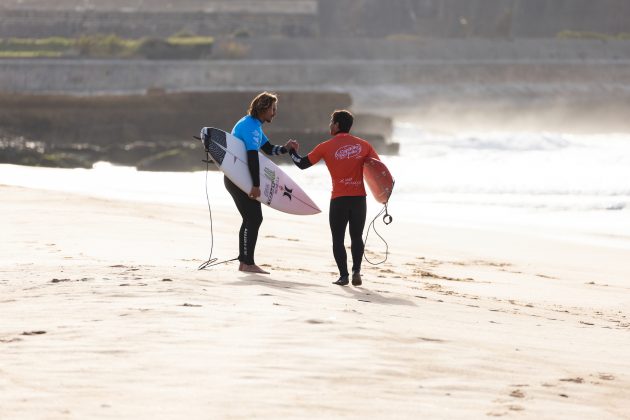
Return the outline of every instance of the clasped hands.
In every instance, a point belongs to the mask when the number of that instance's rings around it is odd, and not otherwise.
[[[290,138],[284,146],[287,150],[293,150],[296,152],[297,152],[299,148],[299,143],[295,140]]]

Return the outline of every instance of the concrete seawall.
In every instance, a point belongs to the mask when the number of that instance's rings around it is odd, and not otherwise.
[[[169,91],[202,91],[274,89],[307,90],[346,90],[353,87],[396,86],[474,85],[480,88],[507,85],[583,85],[630,84],[630,60],[539,60],[534,62],[514,60],[301,60],[191,61],[102,60],[0,60],[0,93],[59,93],[83,95],[109,93],[139,93],[155,87]]]

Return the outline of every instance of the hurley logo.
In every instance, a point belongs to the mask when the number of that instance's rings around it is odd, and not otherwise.
[[[287,188],[285,184],[284,189],[284,191],[283,196],[287,196],[291,202],[292,198],[292,189]]]

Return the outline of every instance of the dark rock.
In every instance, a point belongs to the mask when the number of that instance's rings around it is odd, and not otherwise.
[[[32,95],[0,94],[0,162],[26,165],[89,168],[95,161],[108,161],[114,164],[134,166],[141,170],[170,171],[204,170],[207,165],[202,161],[206,156],[201,143],[193,138],[203,126],[213,126],[228,131],[246,112],[250,102],[257,92],[166,93],[154,91],[146,95],[122,95],[83,97],[55,95]],[[265,132],[272,143],[283,144],[292,137],[301,143],[301,151],[306,153],[319,143],[330,138],[328,128],[331,111],[352,106],[349,94],[333,92],[279,92],[279,112],[273,123],[265,126]],[[390,118],[358,114],[353,133],[371,142],[379,154],[397,153],[397,145],[390,144],[392,125]]]

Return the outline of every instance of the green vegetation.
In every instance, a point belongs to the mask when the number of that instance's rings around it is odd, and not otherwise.
[[[0,58],[58,58],[63,56],[63,52],[45,51],[0,51]]]
[[[621,40],[630,40],[630,33],[620,33],[615,35],[595,32],[585,31],[573,31],[565,30],[557,34],[557,38],[564,39],[587,39],[604,41]]]
[[[159,59],[203,59],[211,56],[214,39],[210,37],[193,36],[188,34],[179,34],[165,39],[159,38],[124,39],[114,35],[92,35],[73,38],[52,37],[48,38],[12,38],[0,39],[0,58],[49,58],[53,57],[68,58],[136,58]]]

